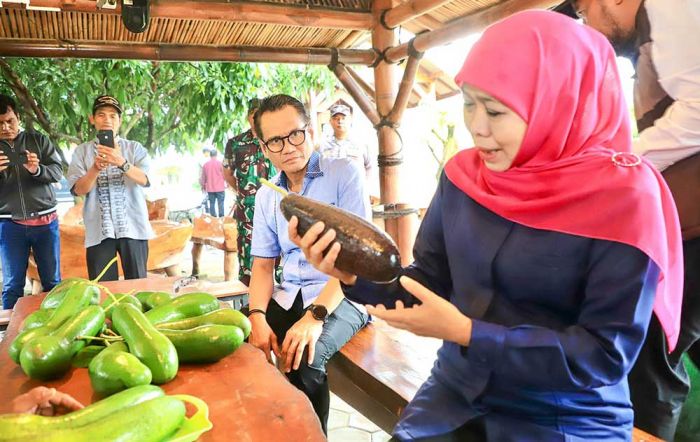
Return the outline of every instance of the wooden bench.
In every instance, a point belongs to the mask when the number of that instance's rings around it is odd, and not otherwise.
[[[205,214],[194,219],[194,227],[191,239],[193,243],[192,252],[192,275],[198,276],[200,272],[200,262],[202,249],[204,245],[211,246],[224,252],[224,280],[229,281],[235,279],[234,272],[235,264],[237,260],[237,229],[235,221],[230,217],[218,218]]]
[[[386,432],[391,433],[401,413],[430,373],[441,341],[433,338],[420,337],[408,332],[394,328],[381,321],[371,323],[356,335],[329,361],[328,368],[329,381],[332,391],[338,396]],[[659,439],[635,428],[632,437],[633,442],[664,442]]]
[[[171,276],[180,276],[180,265],[183,253],[192,235],[193,227],[189,222],[177,223],[166,220],[151,220],[150,224],[156,236],[148,241],[149,249],[147,268],[149,272],[154,271],[163,272]],[[85,250],[85,227],[82,220],[82,203],[70,208],[60,220],[59,227],[61,250],[60,264],[62,277],[88,277]],[[32,282],[32,294],[39,294],[43,289],[41,285],[35,260],[32,255],[29,260],[27,275]],[[122,269],[119,274],[124,274]],[[118,264],[121,270],[120,260]]]
[[[149,220],[168,220],[168,212],[167,198],[162,198],[153,201],[149,200],[146,201],[148,213]]]

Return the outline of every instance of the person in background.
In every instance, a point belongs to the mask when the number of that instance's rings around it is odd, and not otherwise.
[[[153,235],[149,219],[143,188],[151,185],[147,175],[150,163],[148,152],[140,143],[119,137],[119,131],[122,121],[122,107],[117,99],[109,95],[100,95],[93,101],[93,112],[88,119],[97,131],[112,131],[114,147],[99,144],[97,138],[77,146],[67,173],[67,178],[73,195],[86,196],[83,211],[85,231],[86,260],[90,279],[95,279],[111,260],[119,254],[125,279],[145,278],[147,274],[148,241]],[[102,277],[103,281],[119,280],[118,267],[114,263]]]
[[[680,321],[682,266],[680,227],[671,194],[655,167],[631,152],[631,134],[627,107],[622,92],[613,49],[600,33],[556,12],[531,10],[513,15],[488,27],[470,51],[455,81],[463,91],[465,124],[476,146],[459,152],[447,163],[414,244],[414,263],[405,268],[399,282],[377,285],[334,267],[340,249],[332,229],[322,235],[323,223],[312,226],[302,239],[296,233],[297,218],[290,219],[288,235],[315,267],[341,281],[346,298],[368,304],[368,312],[399,328],[444,340],[430,375],[403,412],[393,434],[397,440],[446,441],[553,441],[567,440],[630,441],[634,422],[626,377],[641,349],[653,309],[663,328],[670,348],[676,345]]]
[[[204,147],[202,150],[202,156],[198,163],[198,171],[197,175],[200,179],[200,189],[202,193],[202,209],[204,213],[210,213],[209,200],[208,194],[201,184],[201,179],[203,167],[206,162],[210,159],[210,155],[211,149],[208,147]]]
[[[226,184],[224,178],[222,162],[217,158],[219,153],[213,148],[210,152],[210,159],[203,165],[200,181],[202,188],[207,192],[209,200],[209,215],[216,217],[225,217],[224,211],[225,191]]]
[[[361,141],[359,137],[353,137],[351,133],[352,125],[352,110],[347,106],[343,104],[334,104],[329,110],[331,116],[330,121],[333,130],[333,134],[321,142],[319,150],[322,156],[328,158],[348,158],[357,162],[364,171],[367,179],[371,178],[375,167],[370,154],[368,145]]]
[[[249,286],[252,263],[252,258],[250,251],[252,237],[255,202],[255,196],[260,185],[259,178],[268,179],[278,173],[268,158],[264,155],[255,132],[253,119],[260,102],[257,98],[250,100],[248,104],[247,117],[249,129],[228,140],[225,149],[224,158],[224,176],[227,182],[236,194],[236,199],[233,217],[235,218],[237,225],[237,250],[239,266],[239,280]]]
[[[61,158],[57,149],[46,136],[36,132],[21,130],[19,116],[14,98],[0,93],[0,196],[0,256],[3,278],[2,309],[12,309],[19,298],[23,296],[30,250],[34,257],[43,289],[50,290],[61,281],[60,266],[60,242],[58,217],[56,211],[56,194],[52,184],[59,182],[62,176]],[[7,149],[26,154],[26,163],[10,165],[9,158],[2,153]]]
[[[606,35],[621,56],[630,56],[635,66],[634,108],[639,136],[633,143],[633,151],[649,160],[662,172],[674,196],[683,230],[683,253],[685,265],[685,275],[680,333],[675,351],[670,352],[659,320],[654,317],[638,360],[629,377],[631,397],[635,412],[635,426],[658,437],[673,441],[681,411],[691,386],[681,357],[687,352],[700,365],[700,172],[700,43],[700,3],[696,0],[580,0],[571,2],[575,10],[585,23]]]
[[[252,326],[249,342],[263,351],[269,361],[275,353],[289,381],[308,396],[319,418],[323,431],[327,432],[330,398],[326,366],[327,361],[366,324],[368,317],[364,309],[345,300],[337,280],[332,279],[312,268],[296,246],[290,242],[287,233],[287,223],[279,207],[282,196],[268,187],[259,188],[256,198],[251,252],[254,257],[249,294],[250,303],[249,316]],[[265,154],[280,172],[271,180],[284,189],[344,209],[366,219],[370,216],[369,198],[366,193],[361,169],[347,159],[322,159],[313,147],[309,116],[301,101],[287,95],[274,95],[263,100],[255,116],[254,124]],[[283,276],[281,284],[274,284],[275,261],[283,256],[282,272]]]

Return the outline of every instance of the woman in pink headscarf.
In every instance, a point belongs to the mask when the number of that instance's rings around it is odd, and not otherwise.
[[[398,440],[603,441],[630,440],[633,418],[626,377],[640,349],[653,311],[665,329],[670,349],[674,347],[678,334],[682,278],[680,230],[673,201],[659,174],[644,160],[630,153],[631,141],[628,112],[621,91],[613,50],[603,35],[564,16],[543,10],[518,13],[488,28],[470,52],[455,81],[463,88],[465,122],[477,147],[461,151],[448,164],[417,237],[414,252],[415,262],[404,270],[400,283],[382,287],[333,268],[340,246],[336,243],[324,257],[322,252],[333,242],[334,231],[318,237],[324,228],[319,222],[302,239],[296,233],[296,223],[290,223],[290,235],[317,268],[341,280],[347,298],[370,304],[369,312],[400,328],[445,340],[430,376],[404,412],[393,434]]]

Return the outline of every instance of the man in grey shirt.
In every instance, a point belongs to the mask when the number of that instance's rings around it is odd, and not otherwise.
[[[120,138],[118,134],[121,123],[122,106],[113,96],[101,95],[93,102],[93,113],[88,118],[97,131],[112,131],[114,148],[100,144],[97,138],[79,145],[74,152],[67,176],[73,194],[86,197],[83,212],[85,228],[85,243],[89,278],[94,279],[118,253],[121,261],[125,279],[145,278],[148,255],[148,241],[153,235],[149,220],[143,188],[150,185],[147,175],[149,160],[147,151],[140,143]],[[113,264],[103,277],[103,281],[117,280],[119,276],[117,266]]]

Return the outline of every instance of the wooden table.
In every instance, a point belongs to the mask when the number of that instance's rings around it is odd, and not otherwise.
[[[417,336],[409,332],[392,327],[378,319],[359,332],[329,361],[328,368],[330,386],[334,393],[386,432],[391,433],[400,415],[422,384],[428,377],[435,360],[437,351],[441,345],[441,341],[437,339]],[[664,442],[634,427],[631,442]]]
[[[201,441],[259,441],[263,442],[287,440],[304,441],[325,441],[324,436],[317,418],[307,397],[290,384],[280,372],[267,362],[262,353],[245,342],[235,353],[214,364],[181,366],[176,378],[161,387],[169,394],[189,394],[200,398],[207,402],[214,428],[202,436]],[[86,369],[73,369],[59,381],[43,382],[30,379],[22,371],[8,356],[8,346],[14,338],[23,319],[38,308],[44,295],[22,297],[16,305],[5,338],[0,344],[0,413],[7,413],[13,398],[39,385],[54,387],[73,396],[86,405],[97,400],[93,394]],[[103,283],[113,292],[127,292],[132,289],[143,290],[158,290],[171,288],[175,278],[154,278]]]

